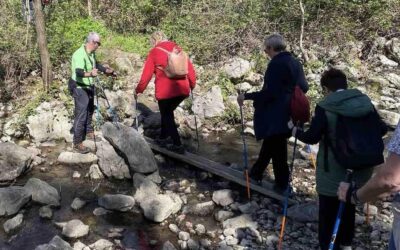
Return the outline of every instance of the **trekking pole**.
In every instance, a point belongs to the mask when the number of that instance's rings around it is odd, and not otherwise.
[[[366,211],[367,209],[366,214],[366,224],[369,225],[369,203],[366,203]]]
[[[196,115],[194,112],[194,117],[195,123],[196,133],[197,147],[197,151],[199,151],[200,144],[199,139],[198,128]],[[192,103],[193,106],[194,100],[193,91],[191,90],[190,92]]]
[[[287,213],[288,206],[288,202],[289,196],[291,192],[291,181],[293,168],[294,164],[296,148],[297,144],[297,129],[296,131],[294,145],[292,156],[292,160],[291,163],[289,167],[289,178],[287,187],[285,191],[285,198],[284,202],[283,215],[282,220],[280,233],[278,245],[278,249],[280,250],[282,249],[283,239],[285,228]],[[299,123],[296,123],[296,128],[298,124]]]
[[[333,250],[334,248],[336,238],[339,228],[341,221],[342,216],[346,203],[342,201],[341,200],[335,223],[333,230],[329,247],[329,250]],[[346,182],[350,183],[352,178],[352,175],[353,171],[349,169],[347,169],[346,178]]]
[[[242,105],[239,105],[240,109],[241,125],[241,135],[243,143],[243,151],[244,169],[244,174],[246,179],[246,183],[247,193],[248,199],[250,199],[250,185],[248,171],[248,158],[247,147],[245,138],[244,127],[243,106]],[[239,89],[239,94],[241,94],[240,91]]]
[[[138,104],[137,99],[138,97],[135,90],[134,94],[135,104],[134,103],[135,115],[135,122],[136,130],[139,131],[139,126],[138,117],[137,110],[138,110],[137,108]]]
[[[112,118],[114,124],[119,128],[118,124],[118,120],[119,120],[116,114],[109,101],[107,97],[104,89],[100,81],[98,76],[96,76],[96,81],[98,86],[101,90],[104,95],[108,108],[108,110],[111,114]]]

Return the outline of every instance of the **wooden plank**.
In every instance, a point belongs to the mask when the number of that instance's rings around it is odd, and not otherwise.
[[[145,138],[153,150],[196,167],[221,177],[228,180],[236,183],[246,187],[246,181],[242,172],[228,167],[218,163],[210,160],[198,155],[187,152],[184,154],[178,154],[174,152],[168,150],[159,146],[150,138]],[[272,188],[273,185],[269,182],[263,181],[263,184],[261,185],[250,183],[251,190],[255,191],[272,198],[282,201],[286,198],[284,196],[273,191]],[[289,198],[288,204],[294,204],[297,202]]]

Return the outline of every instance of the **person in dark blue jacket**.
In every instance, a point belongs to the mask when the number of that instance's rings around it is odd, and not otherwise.
[[[273,34],[266,37],[264,41],[264,51],[271,59],[264,76],[264,84],[261,91],[242,94],[238,95],[238,101],[239,105],[243,105],[243,100],[252,100],[255,109],[254,116],[254,125],[255,135],[257,140],[263,140],[263,142],[258,159],[250,171],[250,177],[258,182],[262,180],[264,171],[272,158],[275,181],[275,189],[282,192],[287,188],[289,177],[289,168],[287,162],[287,139],[290,134],[287,124],[290,118],[290,110],[289,106],[291,97],[295,86],[299,85],[304,92],[308,92],[308,85],[305,79],[303,68],[299,61],[294,58],[290,53],[286,51],[286,45],[282,36],[278,34]]]

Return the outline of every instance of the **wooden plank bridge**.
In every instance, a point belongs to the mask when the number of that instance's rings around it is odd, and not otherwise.
[[[196,167],[202,170],[206,171],[230,181],[246,187],[246,181],[244,177],[243,172],[233,169],[219,163],[215,162],[203,157],[189,152],[185,152],[185,154],[179,154],[168,150],[159,146],[150,138],[146,138],[146,139],[153,151],[154,151]],[[257,184],[250,182],[250,189],[257,192],[269,197],[277,200],[284,201],[285,197],[280,194],[275,192],[272,188],[273,184],[267,181],[263,181],[262,185]],[[290,198],[288,202],[290,205],[298,203]]]

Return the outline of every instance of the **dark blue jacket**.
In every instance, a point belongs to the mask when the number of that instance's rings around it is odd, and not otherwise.
[[[290,118],[289,115],[289,107],[291,95],[295,85],[299,85],[304,92],[308,92],[308,85],[305,79],[303,68],[299,61],[294,58],[289,52],[281,52],[272,58],[265,73],[264,80],[264,84],[261,91],[249,93],[245,93],[245,100],[253,100],[253,105],[255,109],[254,116],[254,127],[256,139],[259,140],[275,135],[284,134],[288,134],[289,130],[287,124]]]

